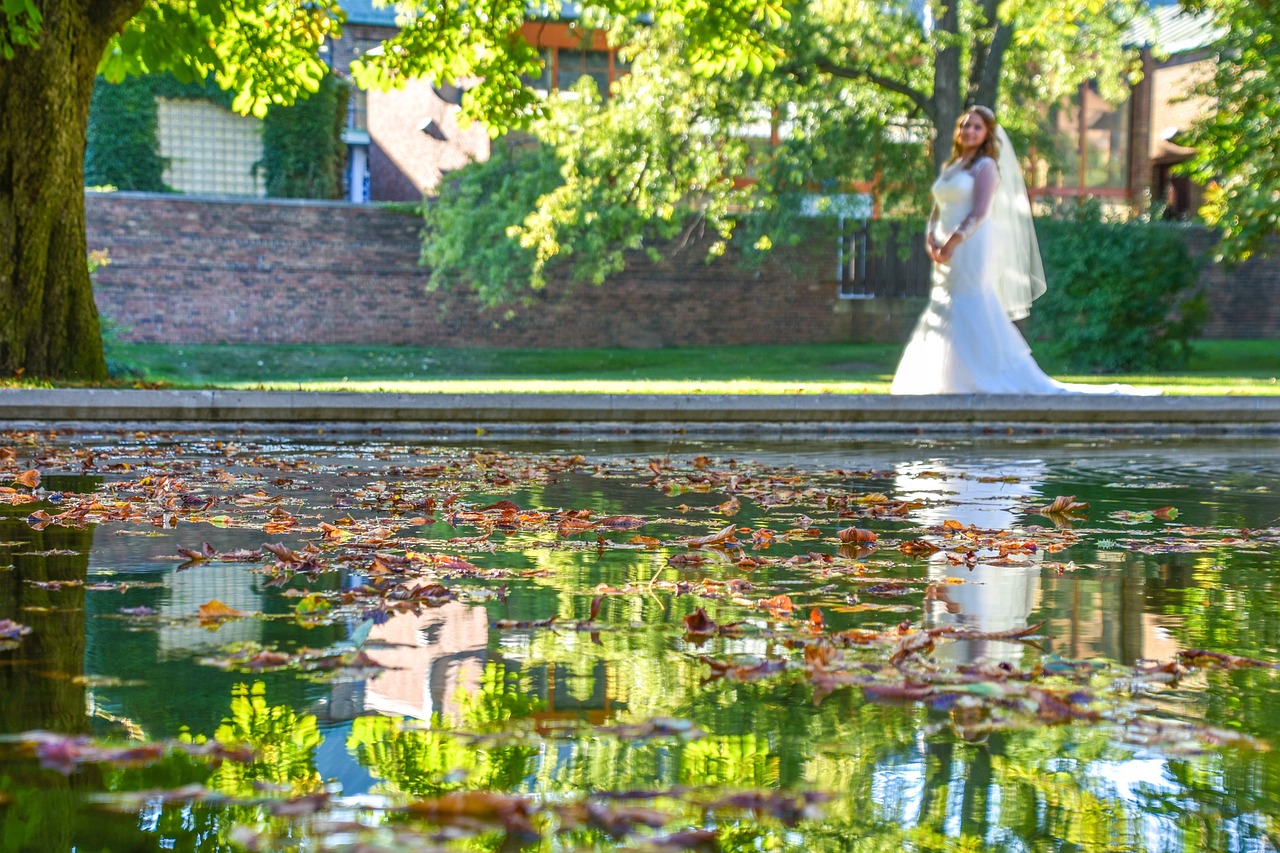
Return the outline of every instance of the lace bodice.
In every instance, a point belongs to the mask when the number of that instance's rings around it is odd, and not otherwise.
[[[969,169],[957,162],[945,168],[931,187],[935,205],[930,220],[930,230],[943,241],[957,232],[964,240],[977,231],[989,213],[999,179],[997,165],[989,158],[983,158]]]

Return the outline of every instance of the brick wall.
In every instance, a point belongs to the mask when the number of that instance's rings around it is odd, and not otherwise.
[[[137,193],[87,194],[88,247],[108,250],[112,262],[95,275],[99,311],[124,325],[126,340],[158,342],[372,343],[458,346],[581,347],[822,342],[850,339],[855,314],[839,308],[834,283],[818,280],[816,270],[829,270],[835,245],[826,241],[774,257],[757,272],[742,270],[728,257],[704,264],[705,246],[693,246],[660,265],[637,258],[628,270],[603,286],[551,284],[508,318],[505,309],[485,310],[468,297],[425,293],[426,273],[417,263],[420,219],[371,207],[339,203],[204,199]]]
[[[1205,263],[1199,282],[1205,289],[1210,301],[1210,316],[1202,336],[1209,338],[1234,339],[1257,339],[1280,338],[1280,239],[1272,243],[1271,258],[1264,260],[1255,258],[1230,268],[1220,264]],[[1202,229],[1188,229],[1187,244],[1193,255],[1204,260],[1212,246],[1212,234]]]
[[[759,271],[743,270],[729,257],[705,264],[705,245],[695,245],[658,265],[636,256],[627,270],[601,287],[553,282],[508,318],[506,309],[486,310],[466,296],[425,293],[426,273],[417,263],[420,219],[375,208],[341,203],[202,199],[137,193],[87,194],[88,247],[109,249],[111,264],[97,272],[95,292],[100,311],[125,326],[128,340],[162,342],[371,343],[456,346],[573,347],[770,344],[846,341],[889,342],[905,341],[924,302],[919,299],[838,300],[831,276],[835,238],[826,233],[795,249],[779,249]],[[1280,261],[1252,261],[1231,269],[1209,265],[1201,278],[1212,300],[1208,338],[1280,338]],[[1192,251],[1203,255],[1212,241],[1208,232],[1188,229]]]

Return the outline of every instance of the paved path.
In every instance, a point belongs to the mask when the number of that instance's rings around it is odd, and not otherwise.
[[[863,432],[917,429],[928,431],[972,431],[1004,428],[1065,430],[1280,434],[1280,397],[1131,397],[1096,395],[899,397],[884,395],[702,395],[329,393],[272,391],[73,389],[0,389],[0,424],[81,422],[170,424],[269,423],[376,425],[391,428],[541,430],[552,428],[658,431],[684,428],[832,432]]]

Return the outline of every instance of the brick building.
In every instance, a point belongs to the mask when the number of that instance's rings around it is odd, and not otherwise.
[[[1091,83],[1082,84],[1075,96],[1051,111],[1046,128],[1054,149],[1038,162],[1032,153],[1031,193],[1047,200],[1087,196],[1103,199],[1118,209],[1144,208],[1149,202],[1166,203],[1170,213],[1178,218],[1189,218],[1199,206],[1200,191],[1187,179],[1173,174],[1172,168],[1193,156],[1194,150],[1181,143],[1194,120],[1214,107],[1210,100],[1200,96],[1189,97],[1193,87],[1213,74],[1217,58],[1211,47],[1218,36],[1209,14],[1189,14],[1176,4],[1160,4],[1151,8],[1152,18],[1138,22],[1131,31],[1131,43],[1139,48],[1143,75],[1123,104],[1108,104]]]

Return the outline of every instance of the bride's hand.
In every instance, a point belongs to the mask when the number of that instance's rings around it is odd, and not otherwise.
[[[960,240],[954,236],[943,245],[937,248],[933,255],[935,262],[942,264],[948,264]]]

